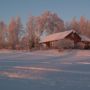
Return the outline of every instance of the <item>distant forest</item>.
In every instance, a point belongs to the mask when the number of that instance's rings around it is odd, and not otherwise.
[[[78,21],[75,17],[73,18],[72,19],[72,20],[68,22],[64,22],[56,13],[53,13],[49,11],[45,11],[44,13],[39,16],[31,16],[29,17],[27,22],[26,25],[22,25],[22,23],[20,17],[12,18],[11,19],[9,24],[7,26],[4,21],[0,21],[0,49],[4,49],[2,48],[9,49],[16,49],[21,50],[19,49],[23,50],[22,49],[28,50],[34,48],[39,47],[39,42],[41,38],[42,37],[46,35],[52,34],[55,33],[73,29],[77,31],[77,33],[79,33],[88,37],[90,37],[90,20],[88,20],[83,16],[82,15]]]

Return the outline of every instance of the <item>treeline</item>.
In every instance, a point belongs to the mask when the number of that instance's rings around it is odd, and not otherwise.
[[[0,21],[0,49],[4,48],[7,49],[16,49],[20,50],[24,49],[29,50],[33,48],[39,48],[39,41],[46,35],[48,35],[54,33],[63,31],[73,29],[77,31],[77,32],[85,35],[89,37],[90,33],[90,21],[86,19],[87,18],[81,16],[80,20],[79,21],[74,18],[69,22],[65,22],[64,24],[64,21],[56,14],[49,11],[45,11],[44,13],[39,16],[31,16],[29,17],[27,22],[25,26],[25,28],[22,24],[20,17],[12,18],[11,19],[9,25],[7,25],[2,21]]]
[[[65,29],[68,30],[72,29],[76,30],[79,34],[86,35],[84,36],[90,37],[90,20],[87,19],[83,16],[82,15],[78,21],[75,17],[69,22],[66,22],[65,25]]]

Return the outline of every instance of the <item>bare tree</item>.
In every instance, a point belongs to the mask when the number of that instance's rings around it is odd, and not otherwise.
[[[5,46],[6,34],[6,26],[4,22],[2,20],[0,23],[0,48],[4,48]]]
[[[27,44],[27,46],[29,49],[33,47],[34,47],[35,35],[35,31],[34,33],[35,29],[35,20],[34,22],[35,18],[32,16],[30,16],[28,21],[26,25],[27,34],[26,34],[28,38],[27,41],[28,39]]]
[[[17,50],[20,46],[19,43],[20,45],[20,40],[23,35],[23,33],[24,29],[23,31],[23,25],[22,25],[20,17],[18,17],[20,16],[16,17],[16,27],[15,32],[16,44],[16,48]]]
[[[17,41],[16,36],[16,31],[15,33],[16,27],[16,23],[14,19],[15,18],[11,18],[11,19],[8,29],[8,35],[9,33],[8,37],[9,47],[13,49],[15,49],[15,46]]]
[[[76,17],[74,17],[71,22],[72,29],[76,30],[79,34],[80,32],[80,27],[79,23],[76,19]]]

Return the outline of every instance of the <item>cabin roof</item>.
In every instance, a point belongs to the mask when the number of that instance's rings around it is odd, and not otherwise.
[[[52,34],[47,36],[42,40],[39,42],[41,43],[53,41],[64,39],[66,36],[73,32],[76,32],[73,30],[69,30],[67,31],[61,32]]]
[[[73,33],[77,32],[74,30],[67,30],[69,31],[60,32],[49,35],[42,39],[39,43],[43,43],[47,42],[60,40],[63,39],[71,33],[73,32]],[[88,37],[84,35],[78,34],[78,35],[81,39],[81,41],[86,41],[90,42],[90,38],[88,38]]]
[[[90,42],[90,38],[86,37],[88,36],[82,35],[78,35],[81,37],[81,41],[86,41]]]

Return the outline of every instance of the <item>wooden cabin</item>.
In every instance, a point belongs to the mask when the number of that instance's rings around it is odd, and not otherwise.
[[[79,48],[79,47],[83,49],[90,49],[90,38],[87,37],[87,36],[79,34],[74,30],[70,30],[62,32],[52,34],[47,36],[39,42],[41,43],[39,44],[43,45],[43,44],[49,48],[55,47],[54,46],[57,41],[63,40],[67,39],[65,40],[69,40],[73,41],[74,45],[74,48]],[[78,45],[79,45],[79,46],[78,47]],[[83,47],[82,48],[82,46],[83,46]]]
[[[73,30],[68,30],[70,31],[66,31],[52,34],[47,36],[41,41],[40,40],[40,44],[46,44],[46,46],[50,48],[51,46],[52,48],[54,44],[52,44],[60,40],[69,39],[73,41],[74,42],[74,46],[75,45],[79,42],[81,41],[81,37],[77,34],[77,32]]]

